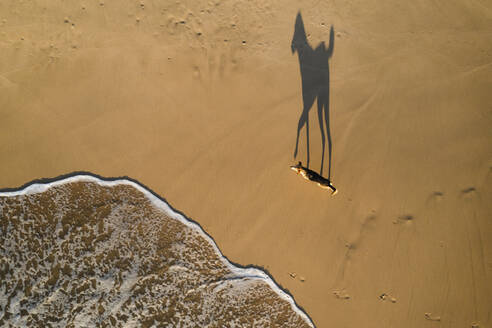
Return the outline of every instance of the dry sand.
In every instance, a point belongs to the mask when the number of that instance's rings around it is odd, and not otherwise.
[[[17,187],[32,179],[83,170],[106,176],[132,176],[164,197],[175,207],[199,222],[215,239],[224,254],[237,263],[264,265],[281,285],[287,288],[319,327],[490,327],[492,323],[492,92],[492,4],[486,0],[390,1],[175,1],[6,1],[0,1],[0,187]],[[301,10],[310,45],[329,40],[329,26],[334,25],[336,46],[330,62],[331,84],[330,115],[333,144],[332,181],[340,191],[335,197],[290,172],[302,102],[299,62],[290,49],[297,11]],[[310,112],[311,169],[320,170],[321,142],[315,108]],[[299,159],[306,160],[305,130],[301,131]]]

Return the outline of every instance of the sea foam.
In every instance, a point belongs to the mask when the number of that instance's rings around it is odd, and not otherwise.
[[[265,271],[254,267],[239,267],[230,262],[221,252],[214,241],[199,225],[172,208],[167,202],[145,187],[138,183],[127,178],[115,179],[105,179],[90,175],[80,174],[45,183],[32,183],[22,189],[12,191],[0,192],[0,197],[17,198],[22,199],[29,196],[43,193],[61,187],[73,184],[93,184],[107,188],[114,188],[120,186],[124,186],[131,187],[143,194],[155,209],[162,212],[165,216],[176,220],[196,233],[207,242],[226,269],[226,273],[223,278],[218,280],[212,291],[221,290],[226,286],[237,292],[263,284],[267,286],[278,296],[279,300],[288,303],[294,315],[303,322],[302,326],[310,327],[314,327],[314,324],[305,312],[297,306],[292,296],[279,287]],[[3,210],[5,216],[9,216],[8,206],[0,199],[0,211]],[[89,324],[80,320],[90,320],[90,312],[85,316],[78,316],[77,324]],[[115,297],[115,301],[110,304],[121,304],[124,297]],[[98,284],[109,284],[98,277]],[[169,266],[167,273],[173,272],[173,268]],[[3,304],[4,311],[7,311],[7,304]],[[187,293],[193,293],[195,289],[190,289]],[[211,286],[210,282],[206,282],[207,287]],[[131,280],[131,274],[126,278]],[[21,323],[18,319],[13,322]],[[256,324],[262,324],[256,320]],[[126,281],[127,286],[130,282]],[[60,230],[59,224],[57,229]],[[203,304],[207,303],[202,300]],[[2,228],[0,225],[0,233]],[[196,289],[200,289],[199,285]],[[90,302],[84,305],[89,305]],[[12,309],[12,302],[10,306]]]

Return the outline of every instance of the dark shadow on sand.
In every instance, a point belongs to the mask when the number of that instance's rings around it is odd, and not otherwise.
[[[332,141],[330,130],[329,103],[329,96],[330,78],[328,61],[332,56],[334,49],[334,30],[332,25],[330,29],[330,39],[328,49],[323,41],[314,49],[308,42],[301,13],[298,12],[296,19],[293,38],[291,46],[292,53],[297,52],[299,61],[302,84],[302,92],[303,106],[301,115],[298,122],[296,144],[294,154],[295,159],[298,153],[299,138],[301,129],[306,125],[307,161],[307,166],[309,169],[310,161],[309,136],[309,112],[313,105],[317,98],[318,119],[322,140],[322,155],[320,173],[321,177],[323,174],[326,138],[328,142],[328,179],[331,179]]]

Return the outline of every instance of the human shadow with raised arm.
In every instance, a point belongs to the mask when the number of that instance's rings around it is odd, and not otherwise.
[[[298,122],[296,144],[294,154],[295,159],[298,153],[299,137],[301,129],[306,125],[307,159],[307,167],[309,168],[310,161],[309,140],[309,111],[317,98],[318,118],[322,141],[322,154],[320,174],[322,177],[324,165],[326,138],[328,142],[328,180],[331,176],[332,140],[330,130],[329,105],[329,92],[330,78],[328,61],[332,56],[334,49],[334,30],[332,25],[330,29],[330,39],[328,49],[323,41],[314,49],[308,42],[301,13],[298,12],[296,19],[293,38],[291,46],[292,53],[297,52],[299,61],[302,84],[302,91],[303,107],[301,115]]]

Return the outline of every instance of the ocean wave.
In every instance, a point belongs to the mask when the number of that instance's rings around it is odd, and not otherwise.
[[[139,183],[128,178],[107,179],[85,174],[79,174],[44,183],[31,183],[22,189],[0,192],[0,234],[2,238],[0,253],[0,308],[3,312],[0,322],[21,326],[106,326],[110,327],[157,326],[172,326],[241,327],[246,326],[315,327],[308,315],[297,305],[292,297],[275,283],[268,273],[258,268],[234,265],[221,253],[214,241],[198,224],[172,208],[165,200]]]

